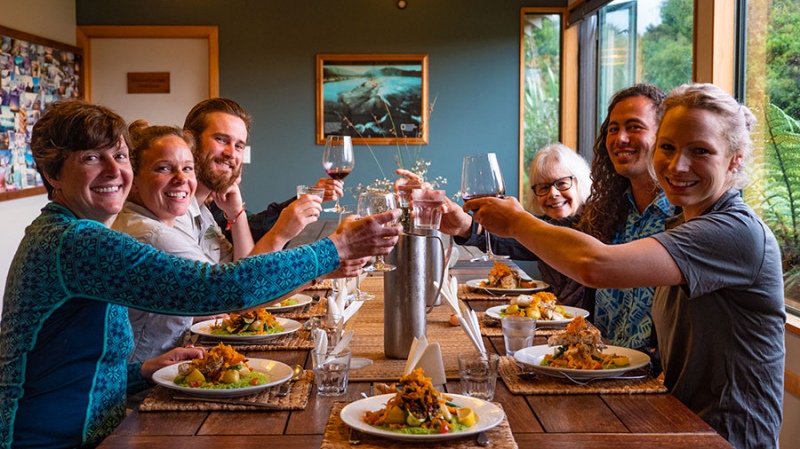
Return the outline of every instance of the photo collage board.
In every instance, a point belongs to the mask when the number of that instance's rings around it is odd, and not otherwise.
[[[43,186],[42,181],[36,169],[30,147],[32,127],[49,105],[59,101],[82,98],[81,75],[82,55],[80,49],[6,28],[0,26],[0,194]]]

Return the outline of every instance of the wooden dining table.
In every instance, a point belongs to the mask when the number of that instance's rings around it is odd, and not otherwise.
[[[494,401],[502,406],[515,443],[519,448],[684,448],[688,447],[727,448],[733,447],[701,419],[670,394],[513,394],[499,378]],[[361,398],[361,393],[370,393],[376,381],[358,380],[350,382],[345,395],[340,397],[321,397],[313,387],[305,409],[288,411],[261,410],[243,411],[142,411],[134,408],[120,425],[99,447],[104,449],[157,448],[183,449],[265,447],[286,448],[314,448],[322,445],[328,422],[336,401],[352,402]],[[475,253],[476,249],[460,248],[461,258],[451,271],[461,284],[466,280],[485,277],[492,263],[468,261]],[[248,351],[246,356],[276,360],[290,365],[299,364],[311,370],[309,350],[274,350],[270,351]],[[323,221],[310,227],[293,244],[300,244],[327,235],[335,223]],[[472,309],[479,311],[507,302],[507,298],[491,298],[484,300],[466,302]],[[487,351],[505,354],[502,336],[483,336]],[[364,283],[364,288],[377,296],[373,304],[381,304],[383,294],[382,285],[379,278]],[[460,394],[460,382],[456,379],[449,379],[443,387],[448,393]],[[361,309],[347,325],[358,334]]]

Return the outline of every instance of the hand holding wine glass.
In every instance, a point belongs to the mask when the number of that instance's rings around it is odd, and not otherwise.
[[[463,157],[461,195],[466,202],[472,199],[487,197],[495,197],[502,198],[505,194],[505,185],[495,153],[485,153]],[[510,257],[493,254],[491,246],[490,233],[485,229],[486,247],[486,255],[472,259],[471,262],[480,261],[490,261],[498,259],[506,259]]]
[[[360,194],[358,202],[358,215],[362,217],[383,213],[397,208],[396,200],[394,194],[390,192],[384,192],[368,191]],[[364,271],[391,271],[396,269],[396,267],[385,262],[383,256],[378,256],[376,262],[372,265],[364,269]],[[394,222],[389,224],[395,224]]]
[[[326,138],[326,142],[322,159],[322,165],[328,175],[335,180],[342,181],[351,172],[354,167],[354,155],[353,151],[352,140],[350,136],[339,136],[331,135]],[[337,196],[335,207],[323,210],[330,212],[340,212],[339,200]]]

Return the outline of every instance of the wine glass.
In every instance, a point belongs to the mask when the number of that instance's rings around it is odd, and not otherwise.
[[[495,197],[502,198],[505,194],[505,187],[504,182],[495,153],[474,154],[463,158],[462,172],[461,195],[465,201],[485,197]],[[492,261],[498,259],[508,259],[510,256],[497,255],[492,252],[490,237],[490,233],[484,229],[486,241],[486,255],[472,259],[471,262],[480,261]]]
[[[392,192],[367,191],[360,194],[357,207],[359,216],[363,217],[383,213],[397,208],[395,196]],[[396,269],[396,267],[385,262],[383,256],[377,256],[376,262],[371,266],[364,268],[364,271],[370,272],[375,271],[391,271]],[[395,223],[392,222],[386,225],[391,225]]]
[[[341,136],[331,135],[326,137],[326,142],[322,159],[322,164],[328,176],[336,180],[342,180],[351,172],[354,167],[354,155],[353,151],[352,140],[350,136]],[[332,212],[340,212],[339,200],[337,196],[336,202],[333,208],[327,208],[323,211]]]

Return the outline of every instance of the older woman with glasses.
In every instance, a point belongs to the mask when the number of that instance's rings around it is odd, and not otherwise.
[[[28,228],[10,267],[4,296],[0,350],[0,447],[94,447],[124,419],[126,391],[135,391],[161,367],[204,355],[198,348],[176,348],[162,356],[140,363],[125,363],[133,344],[127,310],[131,307],[171,314],[212,314],[256,306],[275,299],[301,285],[340,267],[341,260],[388,254],[396,243],[401,226],[383,226],[400,216],[397,210],[356,220],[347,218],[330,237],[299,248],[245,258],[235,263],[217,266],[171,255],[108,228],[121,209],[131,188],[132,176],[128,148],[130,141],[123,118],[106,108],[77,100],[52,104],[33,128],[31,150],[51,201]]]
[[[590,168],[585,160],[574,151],[564,145],[557,143],[542,148],[532,160],[529,171],[529,178],[533,195],[530,200],[529,208],[535,215],[558,219],[573,216],[579,213],[589,195],[591,188]]]

